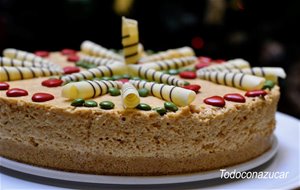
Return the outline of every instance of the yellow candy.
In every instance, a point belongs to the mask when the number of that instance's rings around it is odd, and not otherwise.
[[[130,83],[126,83],[122,85],[122,101],[125,108],[134,108],[140,103],[140,99],[139,94],[135,87]]]
[[[47,65],[40,65],[39,63],[35,62],[25,61],[27,60],[21,61],[16,59],[12,59],[5,57],[0,57],[0,66],[15,67],[37,67],[41,68],[39,67],[46,68],[52,68],[51,66]]]
[[[83,61],[83,62],[99,66],[107,65],[116,63],[117,61],[114,59],[106,58],[91,56],[82,56],[81,61]]]
[[[154,83],[156,82],[148,82],[142,81],[130,80],[130,83],[134,85],[136,88],[141,89],[139,88],[144,88],[148,89],[151,94],[156,97],[164,100],[172,102],[178,106],[186,106],[190,104],[195,100],[196,94],[194,91],[186,89],[179,87],[169,85]]]

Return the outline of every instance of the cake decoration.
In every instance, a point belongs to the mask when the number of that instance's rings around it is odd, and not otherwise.
[[[240,94],[236,93],[232,93],[228,94],[225,94],[223,97],[225,100],[234,102],[245,103],[246,101],[245,97]]]
[[[247,91],[245,94],[245,96],[249,97],[253,97],[262,96],[262,97],[268,94],[267,93],[265,90],[250,90],[252,91]]]
[[[109,90],[109,94],[112,96],[119,96],[121,93],[119,89],[118,88],[110,87]]]
[[[111,87],[118,88],[120,88],[121,84],[120,82],[114,81],[107,81],[103,80],[99,81],[94,81],[84,80],[86,81],[75,82],[69,83],[63,86],[62,91],[62,96],[71,100],[79,98],[85,99],[92,98],[103,95],[108,93],[108,89]]]
[[[151,95],[152,95],[161,99],[172,102],[179,106],[185,106],[189,104],[195,99],[196,95],[195,91],[185,89],[183,88],[169,85],[152,82],[139,81],[135,80],[130,80],[129,82],[133,84],[136,88],[140,89],[141,88],[145,88],[149,90]]]
[[[225,105],[226,104],[224,99],[220,96],[211,96],[213,97],[209,97],[205,99],[204,98],[204,103],[210,105],[218,107],[224,107]]]
[[[122,96],[122,101],[125,108],[134,108],[140,103],[140,99],[139,94],[136,88],[130,83],[126,83],[122,85],[122,90],[121,88],[122,93],[121,98]]]
[[[107,58],[113,59],[121,61],[124,59],[119,55],[103,47],[102,46],[90,41],[84,41],[81,45],[81,49],[82,53],[92,56]]]
[[[100,66],[112,64],[118,62],[120,62],[114,59],[106,58],[91,56],[84,55],[80,60],[81,61],[84,63],[92,64],[98,66]]]
[[[68,55],[67,60],[67,61],[72,62],[76,62],[80,60],[80,57],[76,55],[70,54],[72,55]]]
[[[146,111],[150,111],[151,110],[151,106],[150,106],[147,104],[143,103],[139,103],[136,107],[137,109]]]
[[[85,102],[85,100],[81,98],[76,98],[78,99],[74,99],[71,103],[71,106],[78,107],[83,106],[83,105]]]
[[[242,59],[233,59],[221,64],[212,64],[209,66],[199,69],[198,72],[207,71],[222,71],[226,69],[236,69],[249,68],[250,66],[250,64],[246,61]]]
[[[195,72],[191,71],[183,71],[179,73],[179,75],[181,78],[188,79],[193,79],[197,78],[197,76]]]
[[[52,94],[46,93],[35,93],[34,95],[33,93],[32,100],[34,102],[44,102],[54,99],[54,96]]]
[[[267,89],[271,90],[275,85],[275,83],[274,82],[270,80],[266,80],[262,89]]]
[[[196,93],[198,93],[201,87],[200,85],[194,84],[188,84],[190,85],[186,85],[181,88],[183,88],[194,91]]]
[[[55,78],[52,78],[42,81],[42,86],[51,87],[57,87],[62,85],[63,81],[59,79]]]
[[[99,104],[95,101],[91,100],[88,100],[84,102],[83,105],[85,107],[97,107],[98,105]]]
[[[49,56],[50,53],[48,51],[44,51],[38,50],[40,51],[36,51],[33,53],[37,56],[45,58]]]
[[[130,19],[123,17],[122,18],[122,38],[123,52],[125,59],[126,64],[136,64],[139,60],[141,56],[141,53],[139,47],[139,40],[138,23],[136,20]]]
[[[209,66],[211,64],[205,63],[199,63],[195,65],[195,69],[198,70]]]
[[[164,108],[167,110],[174,112],[178,111],[178,108],[174,103],[170,102],[165,102],[164,104]]]
[[[55,69],[40,68],[30,67],[9,67],[3,66],[5,67],[0,67],[0,77],[1,75],[0,81],[10,81],[27,79],[45,76],[61,75],[62,74],[61,70]]]
[[[167,110],[163,107],[157,107],[152,109],[158,113],[158,114],[162,116],[166,114],[167,112]]]
[[[4,82],[0,82],[0,90],[8,90],[10,86],[8,83]]]
[[[26,90],[18,88],[11,88],[13,89],[9,89],[6,93],[7,97],[14,97],[27,96],[28,94],[28,92]]]
[[[99,103],[100,108],[103,109],[108,110],[113,109],[115,105],[113,105],[115,104],[110,101],[103,101]]]
[[[80,72],[80,69],[78,67],[72,66],[68,66],[63,68],[64,74],[69,74],[76,73]]]
[[[56,67],[51,66],[53,65],[43,64],[45,65],[38,63],[40,62],[32,62],[24,60],[23,61],[15,59],[13,59],[5,57],[0,57],[0,66],[3,67],[1,66],[14,67],[30,67],[47,68],[58,68]]]
[[[142,89],[138,89],[139,96],[142,97],[147,97],[149,94],[149,90],[145,88],[140,88]]]
[[[62,55],[66,55],[67,56],[72,55],[76,55],[77,51],[72,49],[64,48],[66,49],[62,49],[61,52]]]

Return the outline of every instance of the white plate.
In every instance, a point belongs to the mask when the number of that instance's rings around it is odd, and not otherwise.
[[[3,158],[0,161],[2,166],[26,173],[24,178],[28,180],[33,180],[34,182],[24,180],[13,177],[15,176],[22,178],[23,173],[6,172],[1,175],[1,187],[11,188],[26,187],[41,189],[51,189],[55,186],[67,187],[74,188],[79,186],[86,187],[94,187],[94,183],[98,183],[97,189],[103,187],[103,184],[149,184],[161,184],[169,184],[163,187],[165,190],[167,187],[174,188],[196,188],[200,187],[219,188],[256,188],[254,187],[265,188],[290,188],[299,186],[300,180],[300,171],[299,164],[300,156],[299,145],[300,127],[299,120],[281,113],[276,113],[277,127],[275,133],[279,140],[279,147],[275,137],[272,148],[261,156],[248,162],[227,168],[226,171],[244,171],[255,168],[254,171],[284,172],[288,172],[288,178],[283,180],[275,179],[266,179],[228,180],[220,179],[221,172],[219,170],[183,175],[144,177],[108,176],[94,175],[73,173],[47,169],[20,163]],[[120,188],[120,186],[113,185],[109,188]],[[47,178],[40,179],[34,176],[42,176]],[[278,148],[278,154],[271,160]],[[86,182],[80,184],[69,181]],[[27,174],[32,174],[29,178]],[[261,166],[264,162],[268,162]],[[51,182],[49,187],[49,180]],[[162,187],[158,185],[156,187]]]

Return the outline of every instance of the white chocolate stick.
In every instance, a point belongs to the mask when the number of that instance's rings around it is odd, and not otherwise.
[[[149,82],[133,80],[130,80],[130,83],[134,85],[135,87],[139,89],[141,88],[145,88],[149,90],[152,95],[161,99],[172,102],[178,106],[186,106],[192,103],[196,97],[196,93],[194,91],[186,89],[179,87],[169,85],[154,83],[156,82]]]
[[[28,67],[9,67],[3,66],[5,67],[0,67],[0,81],[10,81],[27,79],[39,77],[57,75],[61,75],[62,73],[62,71],[61,70],[53,69],[42,68]]]
[[[140,103],[140,99],[139,94],[135,87],[130,83],[126,83],[122,85],[122,91],[121,89],[122,94],[121,96],[123,104],[125,108],[134,108]]]
[[[122,61],[123,59],[120,55],[109,50],[105,48],[100,45],[90,41],[83,41],[81,45],[81,51],[86,54],[92,56],[100,57]]]
[[[51,66],[47,65],[42,65],[36,62],[32,62],[24,60],[23,61],[15,59],[13,59],[5,57],[0,57],[0,66],[15,67],[31,67],[46,68],[50,68],[48,69],[52,68]]]
[[[179,86],[183,86],[185,82],[184,80],[178,79],[177,77],[167,74],[163,74],[165,73],[158,71],[153,70],[155,69],[149,69],[142,66],[135,65],[131,65],[130,67],[129,65],[129,70],[130,74],[134,76],[138,76],[142,78],[160,83],[163,83],[171,85]]]
[[[8,58],[15,59],[22,61],[26,61],[33,62],[33,64],[37,65],[41,65],[43,67],[49,67],[59,69],[60,67],[59,65],[55,64],[50,61],[43,58],[32,53],[31,53],[24,51],[19,50],[10,48],[3,50],[3,55]]]
[[[195,56],[189,56],[187,57],[182,57],[169,59],[157,61],[152,62],[148,62],[141,65],[144,67],[151,68],[157,70],[162,70],[177,69],[196,63],[197,59]]]
[[[109,88],[113,87],[116,88],[120,88],[121,86],[121,82],[113,81],[106,81],[102,80],[100,81],[91,81],[87,80],[85,81],[75,82],[69,83],[63,86],[62,91],[62,96],[69,99],[73,99],[80,98],[87,99],[97,97],[108,93]]]
[[[86,63],[92,64],[97,66],[101,66],[106,65],[113,64],[117,62],[120,62],[115,60],[115,59],[104,58],[92,56],[82,56],[81,61],[85,62]]]
[[[230,86],[246,90],[255,90],[260,89],[264,86],[265,79],[261,77],[250,75],[242,73],[237,73],[221,72],[209,71],[207,72],[197,72],[197,76],[202,79],[214,82],[214,83],[221,84],[226,86]]]
[[[176,48],[178,49],[172,49],[158,53],[147,56],[140,59],[140,62],[144,63],[149,62],[157,61],[161,60],[177,58],[182,57],[191,56],[195,56],[195,53],[192,48],[185,46],[187,47]]]
[[[138,23],[136,20],[130,19],[123,17],[122,18],[122,39],[123,51],[125,59],[126,64],[136,64],[140,58],[141,56],[141,51],[140,53],[141,48],[139,48],[139,40]]]
[[[205,67],[201,69],[198,70],[201,71],[222,71],[226,69],[236,69],[249,68],[250,66],[248,62],[242,59],[233,59],[221,64],[214,64],[207,67]]]
[[[126,73],[127,71],[126,65],[124,63],[120,62],[116,62],[113,64],[108,65],[104,66],[101,66],[76,73],[71,74],[63,76],[61,78],[64,82],[65,83],[73,81],[88,80],[90,80],[94,78],[106,76],[121,75]]]

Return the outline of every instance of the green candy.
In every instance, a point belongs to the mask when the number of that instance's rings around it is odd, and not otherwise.
[[[99,104],[101,109],[110,110],[108,109],[113,109],[115,105],[113,105],[115,104],[109,101],[101,101],[103,102],[99,102],[101,103]]]
[[[122,77],[122,79],[131,79],[131,76],[128,74],[123,74]]]
[[[102,77],[101,80],[105,80],[108,81],[109,80],[113,80],[112,77]]]
[[[83,105],[85,102],[85,100],[80,98],[76,99],[75,99],[71,102],[71,106],[80,107],[78,106],[83,106]]]
[[[167,110],[165,108],[161,107],[157,107],[152,109],[162,116],[163,115],[167,113]]]
[[[97,107],[98,104],[96,104],[98,103],[92,100],[88,100],[90,101],[85,101],[83,105],[86,107]]]
[[[132,80],[141,80],[141,78],[136,76],[137,77],[132,77]]]
[[[142,89],[138,89],[139,96],[142,97],[147,97],[149,94],[149,90],[145,88],[140,88]]]
[[[174,103],[170,102],[165,102],[164,105],[165,109],[175,112],[179,109],[178,108]]]
[[[143,103],[141,103],[139,104],[138,105],[136,108],[142,110],[147,111],[151,110],[151,107],[147,104]]]
[[[270,80],[266,80],[262,89],[272,89],[275,85],[275,83],[274,82]]]
[[[174,69],[170,69],[168,72],[168,74],[172,75],[176,75],[179,74],[179,70]]]
[[[112,76],[113,81],[114,80],[118,80],[123,78],[123,76],[121,75],[116,75]]]
[[[110,89],[108,90],[111,96],[119,96],[121,93],[119,89],[117,88],[116,88],[110,87],[112,88],[108,88]]]
[[[188,71],[195,71],[195,68],[189,67],[191,68],[181,68],[180,67],[179,72]]]
[[[159,71],[162,72],[164,74],[169,74],[169,71],[165,70],[161,70],[163,71]]]
[[[186,81],[184,81],[184,86],[190,85],[190,82]]]

